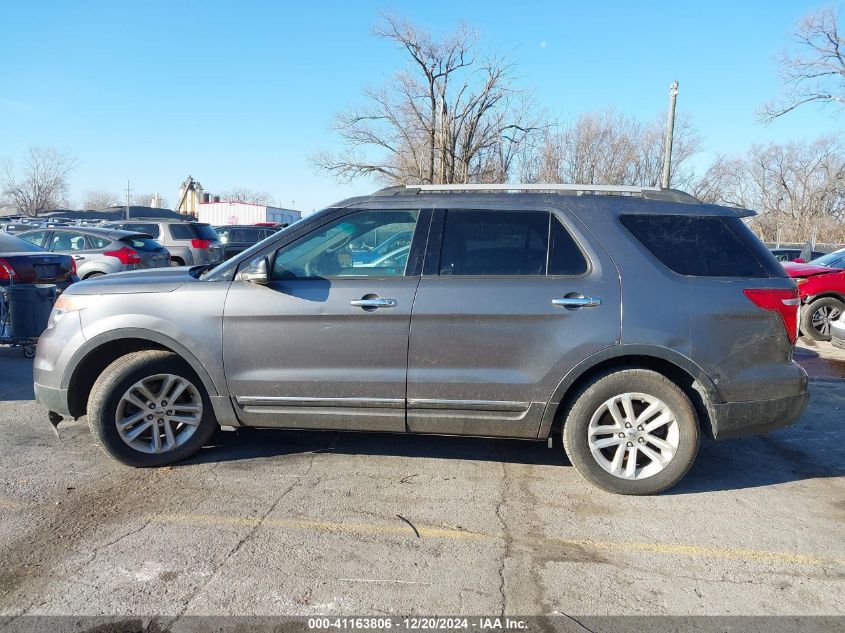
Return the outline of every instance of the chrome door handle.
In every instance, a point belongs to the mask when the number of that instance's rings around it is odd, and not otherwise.
[[[377,309],[375,308],[393,308],[397,306],[399,302],[395,299],[387,298],[374,298],[370,299],[351,300],[349,305],[356,307]]]
[[[78,261],[79,260],[84,259],[84,256],[78,255],[72,255],[73,259]]]
[[[601,299],[592,297],[563,297],[565,298],[553,299],[551,305],[571,308],[597,307],[601,305]]]

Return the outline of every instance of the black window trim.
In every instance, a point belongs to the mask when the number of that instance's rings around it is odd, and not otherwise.
[[[428,246],[425,256],[422,277],[436,277],[442,279],[497,279],[501,280],[514,279],[555,279],[566,280],[586,278],[592,274],[594,269],[592,259],[582,244],[580,235],[573,230],[566,218],[559,214],[557,209],[553,210],[546,208],[511,208],[455,207],[451,210],[460,211],[519,212],[540,212],[547,213],[549,217],[547,240],[546,267],[546,273],[542,275],[441,275],[439,271],[441,258],[446,214],[449,208],[435,209],[433,215]],[[557,220],[568,233],[581,254],[587,265],[586,269],[583,273],[576,275],[552,275],[548,273],[552,243],[551,222]]]

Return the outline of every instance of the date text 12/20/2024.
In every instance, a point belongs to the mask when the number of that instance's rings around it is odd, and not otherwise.
[[[402,618],[380,617],[320,617],[308,619],[308,629],[315,630],[429,630],[524,630],[528,627],[526,620],[503,617],[414,617]]]

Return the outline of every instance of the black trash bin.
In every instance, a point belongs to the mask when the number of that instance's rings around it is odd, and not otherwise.
[[[51,311],[56,299],[56,286],[48,284],[19,284],[0,288],[0,298],[3,304],[0,308],[0,335],[12,338],[37,338],[46,329]]]

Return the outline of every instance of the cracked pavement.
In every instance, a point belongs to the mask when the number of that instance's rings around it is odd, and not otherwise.
[[[133,470],[111,461],[91,444],[85,420],[60,424],[60,440],[53,435],[44,412],[31,400],[30,363],[16,350],[0,350],[0,613],[146,616],[320,614],[487,614],[650,615],[845,614],[845,354],[826,344],[804,345],[796,354],[813,376],[811,407],[796,425],[761,438],[704,443],[692,472],[677,488],[659,497],[616,497],[587,485],[568,463],[558,442],[552,451],[539,443],[499,440],[261,430],[220,434],[196,459],[163,469]]]

